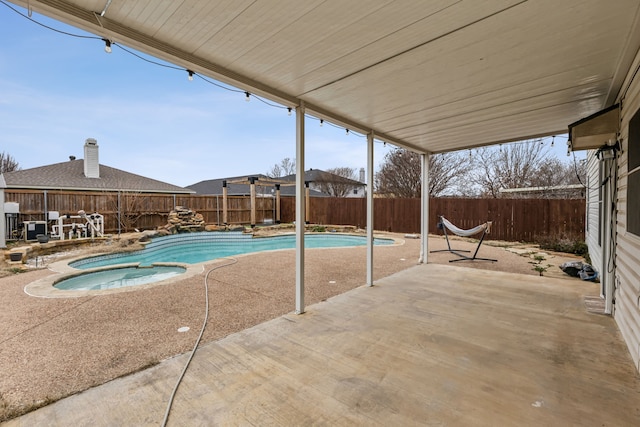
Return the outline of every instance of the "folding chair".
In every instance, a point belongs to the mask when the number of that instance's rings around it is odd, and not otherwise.
[[[439,216],[440,220],[437,227],[442,229],[446,240],[448,249],[430,251],[433,252],[440,252],[447,251],[456,255],[460,258],[458,259],[449,260],[449,262],[455,262],[469,260],[483,260],[497,262],[497,259],[493,259],[477,257],[477,254],[486,234],[490,232],[492,222],[490,221],[468,230],[464,230],[457,227],[449,221],[443,216]],[[467,250],[452,249],[448,237],[447,230],[449,230],[456,235],[463,237],[469,237],[481,233],[483,233],[472,256],[470,257],[463,254],[460,252],[471,252]]]

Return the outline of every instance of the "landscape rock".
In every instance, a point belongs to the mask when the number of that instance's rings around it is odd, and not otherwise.
[[[169,213],[167,221],[169,223],[160,229],[171,234],[190,232],[194,232],[205,231],[206,224],[202,215],[182,206],[176,206],[176,208]]]

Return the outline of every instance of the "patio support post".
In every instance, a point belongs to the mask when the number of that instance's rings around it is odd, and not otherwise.
[[[422,153],[420,159],[421,157],[422,169],[421,196],[421,248],[419,262],[426,264],[428,261],[428,236],[429,214],[429,155]]]
[[[48,232],[48,199],[48,194],[47,190],[43,190],[43,201],[44,211],[45,231],[45,236]]]
[[[250,187],[250,200],[251,206],[250,217],[251,227],[254,228],[256,224],[256,193],[255,182],[257,178],[255,177],[249,177]]]
[[[227,181],[223,179],[222,183],[223,191],[223,225],[227,225],[228,223],[228,194]]]
[[[281,220],[281,201],[280,197],[281,195],[280,184],[275,184],[276,194],[276,207],[275,222],[276,224],[280,224]]]
[[[374,224],[373,174],[374,152],[374,134],[372,130],[367,136],[367,165],[366,190],[367,220],[366,232],[367,234],[367,267],[366,286],[373,286],[373,246],[374,236],[373,237]]]
[[[305,222],[306,224],[310,223],[310,217],[309,219],[310,213],[310,185],[309,181],[305,181],[304,183],[305,187]],[[304,170],[303,173],[304,175]]]
[[[6,248],[6,215],[4,210],[5,196],[4,190],[0,188],[0,248]]]
[[[219,200],[219,196],[217,195],[215,196],[216,204],[216,225],[220,226],[220,217]]]
[[[296,111],[296,211],[296,306],[295,310],[296,314],[303,314],[305,309],[304,302],[304,251],[305,247],[304,243],[305,221],[305,178],[304,174],[305,139],[305,111],[304,102],[301,102]]]

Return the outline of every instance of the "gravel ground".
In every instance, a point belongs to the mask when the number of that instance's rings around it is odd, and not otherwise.
[[[204,265],[203,274],[166,285],[124,293],[76,298],[49,299],[28,296],[23,292],[24,285],[54,273],[46,269],[34,269],[28,272],[0,278],[0,367],[0,421],[9,419],[69,395],[148,367],[170,357],[191,350],[203,324],[205,304],[204,283],[205,271],[230,262],[225,259]],[[285,250],[236,257],[237,262],[212,272],[209,277],[210,312],[202,342],[209,342],[293,311],[295,307],[295,250]],[[366,248],[351,248],[307,250],[305,254],[305,303],[306,307],[365,284]],[[374,280],[379,279],[415,265],[419,257],[420,240],[392,234],[403,242],[399,245],[374,247]],[[461,266],[537,275],[530,263],[531,259],[485,241],[478,256],[499,259],[497,263],[482,261],[456,263]],[[569,278],[557,266],[576,257],[547,253],[545,263],[553,264],[545,275]],[[447,252],[429,254],[429,262],[447,264],[454,256]],[[447,244],[441,237],[430,237],[430,249],[445,249]],[[456,239],[454,248],[474,250],[476,244]],[[189,327],[188,332],[178,332],[183,327]]]

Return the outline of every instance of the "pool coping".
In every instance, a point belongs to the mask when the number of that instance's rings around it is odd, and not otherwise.
[[[157,262],[150,265],[154,266],[175,266],[185,268],[185,273],[163,280],[140,285],[120,287],[116,288],[95,290],[64,290],[53,287],[58,282],[73,277],[98,271],[140,266],[140,263],[130,263],[116,264],[88,269],[78,269],[68,265],[78,260],[87,258],[86,254],[76,257],[51,263],[48,267],[54,274],[27,284],[24,288],[24,292],[30,296],[44,298],[75,298],[115,294],[125,292],[131,292],[169,284],[184,280],[203,273],[207,264],[214,264],[228,260],[228,256],[193,264],[173,262]],[[394,241],[389,245],[382,245],[378,247],[392,246],[404,244],[404,239],[399,238],[381,233],[375,233],[374,238],[388,239]],[[257,238],[274,237],[293,233],[283,233],[270,236],[253,236]],[[255,253],[236,254],[233,258],[248,256]],[[336,249],[333,247],[309,248],[310,249]],[[295,250],[291,248],[276,249],[273,251]],[[364,237],[358,234],[344,233],[335,234],[354,235]]]

